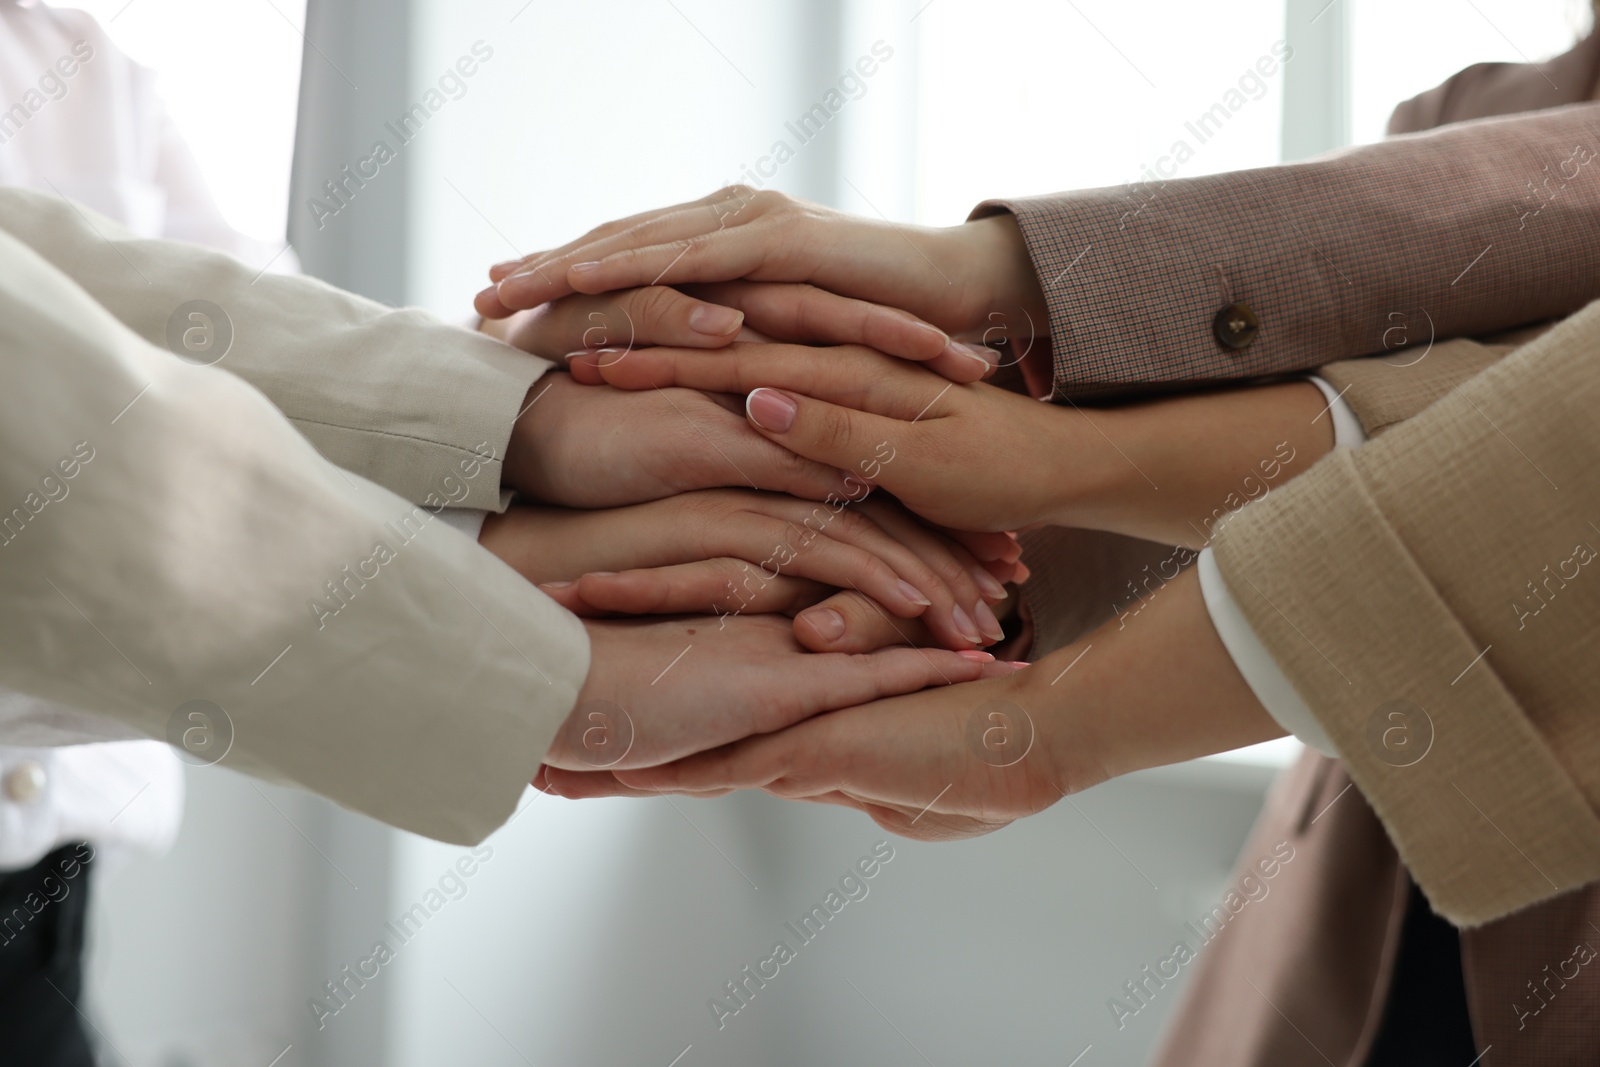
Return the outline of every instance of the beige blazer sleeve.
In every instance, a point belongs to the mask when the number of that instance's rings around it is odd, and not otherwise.
[[[394,310],[307,277],[262,274],[223,254],[183,243],[143,238],[70,202],[25,190],[0,188],[0,228],[65,274],[136,335],[160,349],[177,350],[196,300],[216,306],[224,317],[211,325],[232,335],[216,367],[235,374],[260,390],[328,460],[419,504],[444,499],[457,506],[501,511],[510,498],[502,492],[500,463],[527,390],[550,364],[488,337],[446,324],[418,310]],[[463,483],[457,470],[463,461],[476,461],[486,446],[492,457],[479,477]]]
[[[1600,878],[1600,722],[1592,697],[1600,678],[1600,526],[1600,373],[1600,304],[1593,304],[1356,451],[1338,450],[1304,475],[1249,507],[1219,535],[1214,548],[1221,573],[1252,626],[1314,711],[1434,908],[1459,925],[1480,924]]]
[[[186,363],[147,341],[24,243],[0,232],[0,602],[0,685],[117,719],[145,736],[167,739],[189,701],[209,701],[233,726],[224,766],[292,782],[401,828],[450,842],[475,842],[508,818],[588,673],[588,646],[582,625],[476,544],[388,490],[332,466],[244,377]],[[159,245],[120,248],[152,275],[144,300],[172,300],[188,286],[234,304],[241,332],[263,331],[248,347],[263,364],[303,329],[318,354],[299,361],[306,374],[401,339],[401,321],[311,283],[283,280],[336,323],[319,327],[301,306],[275,325],[245,279],[204,279],[192,260]],[[419,487],[446,467],[475,488],[494,482],[494,464],[459,460],[484,427],[459,409],[467,397],[516,380],[497,354],[456,360],[472,387],[444,398],[445,417],[410,448],[407,468],[388,468]],[[362,410],[390,392],[380,384],[356,382],[364,397],[329,442],[355,462],[395,443]],[[55,248],[107,291],[113,267],[79,233]],[[0,198],[7,225],[18,225],[16,198]],[[61,203],[33,197],[32,204],[60,221]],[[426,345],[402,354],[421,373]],[[122,298],[123,317],[139,318],[131,295]],[[210,269],[227,276],[234,266],[217,258]]]

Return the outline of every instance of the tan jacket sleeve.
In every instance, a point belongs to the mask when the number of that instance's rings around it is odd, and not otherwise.
[[[510,496],[502,493],[500,463],[528,388],[550,364],[480,334],[446,324],[418,310],[394,310],[303,276],[265,275],[229,257],[194,245],[138,237],[113,222],[59,198],[10,187],[0,190],[0,231],[5,231],[68,276],[132,332],[158,348],[178,352],[188,329],[195,338],[232,336],[216,365],[257,387],[331,463],[364,476],[416,503],[444,500],[459,506],[502,511]],[[474,462],[483,450],[493,455],[481,477],[460,479],[460,463]],[[191,358],[210,361],[215,348],[193,353]],[[195,303],[201,300],[220,310],[222,318]],[[189,319],[196,309],[212,321]]]
[[[1595,641],[1600,628],[1600,409],[1600,304],[1593,304],[1359,450],[1337,450],[1311,471],[1250,506],[1219,535],[1214,548],[1221,572],[1253,628],[1316,714],[1433,906],[1458,925],[1478,925],[1600,877],[1600,722],[1592,699],[1600,674]]]
[[[1463,123],[1277,167],[991,202],[974,213],[1014,212],[1047,300],[1057,394],[1077,397],[1170,387],[1173,383],[1235,380],[1300,370],[1389,350],[1397,314],[1431,319],[1437,337],[1476,336],[1569,314],[1600,295],[1600,243],[1592,239],[1600,214],[1600,181],[1589,180],[1600,165],[1600,104],[1576,104],[1533,114]],[[1247,306],[1260,325],[1241,347],[1230,347],[1218,338],[1219,313],[1237,303]],[[1533,198],[1529,184],[1555,174],[1542,198]]]
[[[237,376],[186,362],[142,339],[31,249],[0,232],[0,605],[0,685],[120,720],[145,736],[173,741],[189,724],[184,706],[202,700],[233,726],[223,765],[292,782],[401,828],[454,843],[480,840],[508,817],[573,704],[589,667],[583,625],[479,546],[397,495],[327,463],[259,391]],[[304,327],[327,344],[351,343],[367,311],[311,285],[305,301],[345,312],[343,328]],[[240,289],[241,319],[287,345],[295,330],[270,328],[257,299]],[[432,439],[416,455],[456,457],[477,429],[462,421],[459,444]],[[486,466],[453,471],[469,485],[494,479]],[[170,255],[167,261],[185,273],[190,260]]]

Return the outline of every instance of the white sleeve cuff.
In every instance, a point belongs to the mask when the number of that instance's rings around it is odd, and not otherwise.
[[[1230,593],[1215,561],[1210,547],[1200,552],[1197,567],[1203,599],[1213,625],[1240,673],[1258,700],[1281,727],[1307,746],[1329,756],[1337,757],[1338,753],[1308,706],[1262,644]]]
[[[487,512],[482,510],[465,508],[443,508],[435,516],[448,525],[465,534],[474,541],[478,541]]]
[[[1324,414],[1331,418],[1335,434],[1334,448],[1357,448],[1366,443],[1368,438],[1361,423],[1349,405],[1343,398],[1343,392],[1335,390],[1330,383],[1317,376],[1310,376],[1308,380],[1322,391],[1328,405]]]

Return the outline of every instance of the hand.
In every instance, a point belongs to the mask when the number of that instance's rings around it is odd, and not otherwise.
[[[1261,742],[1284,734],[1252,695],[1211,624],[1192,569],[1168,584],[1134,626],[1124,629],[1114,622],[1020,672],[992,680],[901,696],[819,716],[784,730],[656,768],[572,774],[552,770],[543,784],[562,796],[647,795],[669,791],[712,797],[739,788],[760,788],[779,796],[857,807],[887,829],[909,837],[932,840],[971,836],[990,831],[1117,775]]]
[[[762,439],[740,418],[738,401],[683,389],[664,389],[647,394],[592,389],[575,384],[567,374],[549,373],[535,383],[524,401],[524,413],[515,421],[505,462],[505,482],[544,504],[586,508],[614,507],[648,501],[696,489],[742,486],[788,493],[804,499],[817,500],[849,491],[842,474]]]
[[[545,359],[560,360],[574,352],[598,349],[628,349],[656,345],[717,349],[737,340],[778,340],[795,343],[859,344],[910,360],[925,362],[928,368],[954,381],[976,381],[989,374],[1000,357],[992,348],[952,341],[941,331],[901,311],[835,295],[808,285],[740,282],[691,287],[687,292],[664,286],[651,286],[598,295],[572,294],[500,320],[485,319],[482,331]]]
[[[990,314],[1002,314],[1013,323],[1013,336],[1022,339],[1022,323],[1030,320],[1043,335],[1048,319],[1041,288],[1015,220],[1004,213],[941,229],[865,220],[768,191],[732,186],[690,203],[648,212],[602,226],[566,246],[493,268],[495,284],[478,295],[475,306],[489,319],[578,292],[596,293],[648,285],[736,280],[808,282],[837,294],[905,310],[950,333],[975,335],[991,325]]]
[[[1086,418],[983,383],[955,386],[904,363],[858,347],[817,348],[740,344],[715,354],[665,348],[639,350],[620,360],[590,354],[572,360],[573,377],[583,382],[604,381],[627,390],[715,381],[717,391],[750,393],[746,410],[753,430],[780,446],[884,487],[916,514],[940,526],[985,531],[1011,530],[1054,519],[1059,497],[1085,494],[1101,472],[1089,461],[1110,450],[1086,422]]]
[[[738,490],[705,490],[623,508],[591,511],[522,507],[486,517],[479,542],[571,611],[591,615],[601,612],[720,615],[795,612],[824,600],[838,588],[858,591],[901,620],[921,618],[933,643],[957,650],[1000,640],[1004,635],[989,604],[1006,600],[1006,588],[959,542],[930,529],[889,501],[838,501],[838,506],[821,506],[780,495]],[[1010,579],[1015,568],[1001,559],[1021,552],[1009,535],[962,535],[994,561],[989,565]]]
[[[887,696],[1009,671],[983,652],[897,649],[856,656],[805,652],[794,642],[787,620],[764,616],[731,619],[693,618],[643,622],[586,622],[591,644],[589,675],[576,704],[544,759],[549,767],[585,770],[601,767],[620,769],[649,766],[749,736],[778,730],[818,713]]]
[[[1333,434],[1320,390],[1306,381],[1256,386],[1094,409],[1046,404],[982,383],[951,385],[895,360],[852,346],[827,349],[738,344],[716,355],[663,347],[636,352],[620,362],[589,354],[571,361],[574,378],[634,389],[672,384],[746,394],[749,423],[764,437],[818,463],[854,471],[888,490],[915,513],[940,526],[978,530],[1020,529],[1038,522],[1105,530],[1172,544],[1203,546],[1222,517],[1302,471],[1332,448]]]

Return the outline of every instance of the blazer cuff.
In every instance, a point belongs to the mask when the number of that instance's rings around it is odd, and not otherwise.
[[[1478,925],[1600,878],[1600,820],[1497,675],[1481,648],[1446,604],[1367,490],[1351,450],[1337,449],[1308,473],[1248,507],[1218,535],[1214,550],[1219,571],[1251,627],[1306,701],[1435,909],[1458,926]]]

